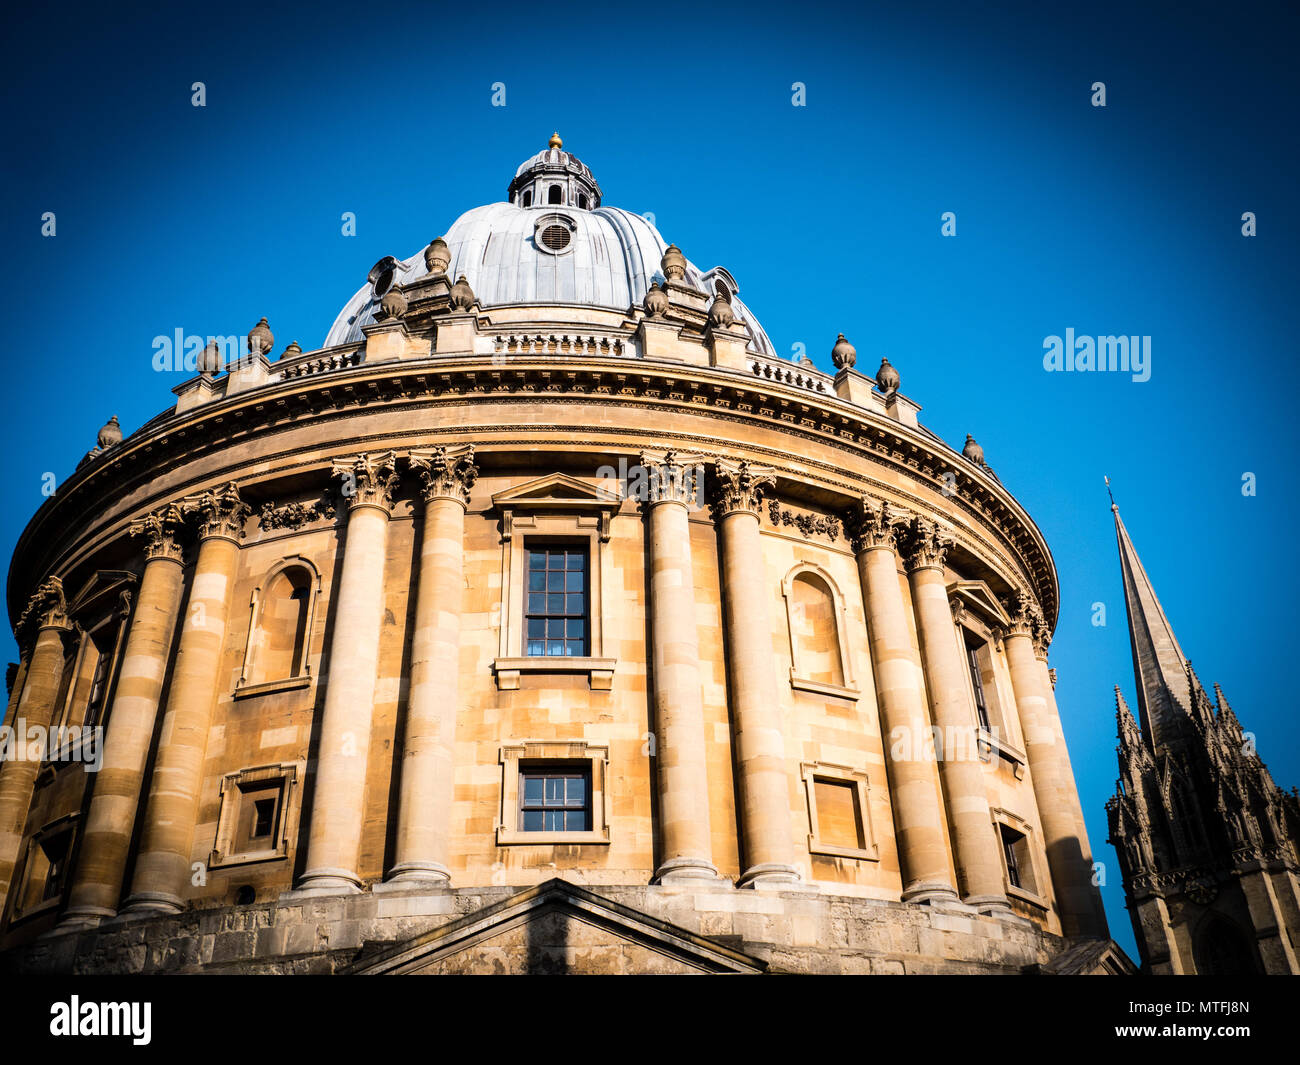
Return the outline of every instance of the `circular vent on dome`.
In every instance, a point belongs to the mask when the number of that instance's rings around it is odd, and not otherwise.
[[[567,228],[557,224],[546,226],[541,232],[540,237],[541,241],[546,248],[555,252],[561,251],[569,245],[571,238],[571,234]]]

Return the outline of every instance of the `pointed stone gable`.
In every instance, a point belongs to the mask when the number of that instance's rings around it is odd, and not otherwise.
[[[556,878],[399,945],[363,951],[348,972],[359,975],[533,974],[542,975],[644,974],[759,974],[766,970],[765,962]]]

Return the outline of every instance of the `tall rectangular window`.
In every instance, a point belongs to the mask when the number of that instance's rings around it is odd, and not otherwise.
[[[527,550],[527,586],[525,610],[526,652],[528,656],[556,656],[583,657],[588,655],[588,557],[586,548],[568,545],[530,546]]]
[[[979,655],[981,646],[963,629],[963,638],[974,694],[977,714],[980,727],[986,731],[990,731],[990,721],[986,696],[983,684]]]
[[[521,767],[519,790],[519,831],[540,832],[572,832],[591,831],[591,786],[589,769],[584,767]]]
[[[1004,824],[999,824],[998,828],[1001,836],[1008,879],[1011,886],[1032,893],[1038,892],[1033,869],[1033,863],[1029,848],[1029,840],[1025,835]]]

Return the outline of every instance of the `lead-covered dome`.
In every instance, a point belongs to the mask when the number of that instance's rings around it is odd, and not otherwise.
[[[601,191],[585,165],[558,147],[558,137],[552,137],[552,147],[523,163],[509,189],[512,201],[484,205],[463,213],[444,236],[451,259],[447,274],[454,279],[464,275],[481,307],[521,305],[573,305],[625,311],[640,304],[653,281],[664,282],[660,265],[667,243],[647,218],[619,208],[599,206]],[[325,348],[362,341],[362,327],[374,321],[384,292],[394,284],[406,284],[428,275],[423,249],[404,260],[385,260],[372,269],[369,280],[344,307],[325,338]],[[749,331],[752,350],[774,358],[775,352],[759,321],[738,297],[738,286],[730,274],[720,267],[703,271],[687,261],[684,282],[711,296],[724,290],[739,322]],[[569,184],[558,185],[557,202],[535,203],[537,189],[548,189],[561,171],[571,179]]]

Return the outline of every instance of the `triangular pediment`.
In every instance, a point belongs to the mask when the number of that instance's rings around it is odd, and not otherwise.
[[[111,597],[116,600],[122,592],[133,589],[138,582],[137,576],[129,571],[109,570],[100,570],[91,575],[81,587],[76,594],[68,598],[67,607],[69,615],[76,616],[96,604],[101,603]]]
[[[369,945],[347,971],[358,975],[526,974],[756,974],[765,971],[765,962],[562,880],[556,878],[398,945]]]
[[[1137,975],[1138,969],[1114,940],[1107,939],[1087,939],[1076,942],[1050,961],[1034,968],[1039,975]]]
[[[493,505],[499,509],[520,510],[528,509],[561,508],[566,509],[580,507],[595,509],[617,508],[621,503],[620,497],[614,493],[567,474],[556,472],[511,487],[493,495]]]
[[[965,607],[994,625],[1006,626],[1010,625],[1010,619],[1004,608],[988,584],[983,581],[959,581],[949,585],[947,589],[950,599],[956,598]]]

